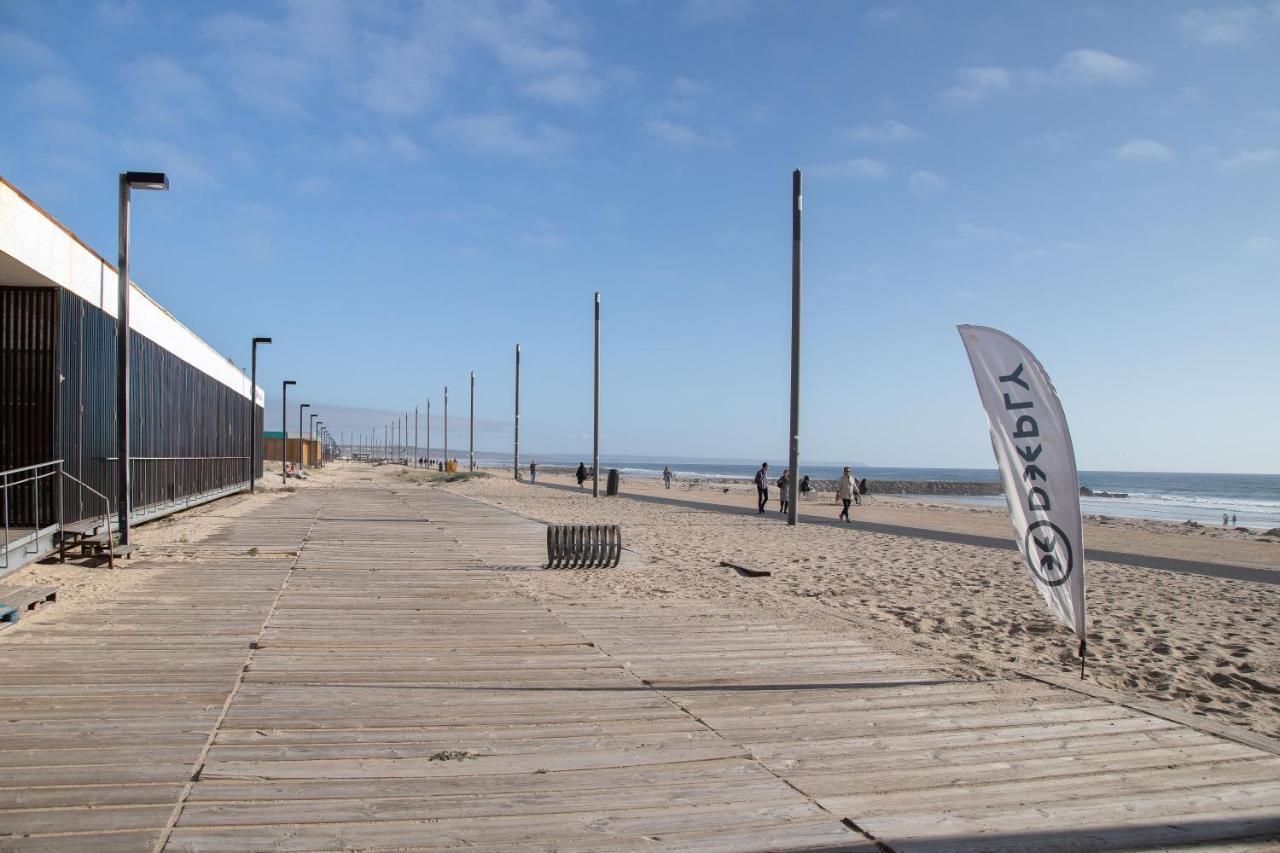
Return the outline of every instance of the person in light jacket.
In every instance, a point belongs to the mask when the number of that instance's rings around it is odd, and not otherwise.
[[[837,484],[836,496],[843,504],[839,519],[847,522],[851,521],[849,514],[850,505],[858,494],[858,486],[852,475],[850,468],[845,466],[842,476]]]

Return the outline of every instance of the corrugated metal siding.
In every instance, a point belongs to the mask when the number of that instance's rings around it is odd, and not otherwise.
[[[236,392],[134,331],[131,335],[131,408],[132,504],[137,509],[247,482],[248,460],[227,458],[247,456],[248,440],[260,434],[263,412],[257,407],[251,424],[250,403]],[[115,319],[69,291],[61,292],[59,366],[63,377],[58,415],[58,435],[66,470],[115,501]],[[101,502],[85,491],[67,487],[64,494],[65,520],[69,521],[101,513]]]
[[[56,354],[56,293],[49,288],[0,287],[0,470],[8,470],[57,459],[53,430],[57,391]],[[11,526],[30,526],[37,522],[33,504],[35,491],[30,483],[9,490],[9,522]],[[48,524],[54,521],[52,480],[41,482],[39,524]]]

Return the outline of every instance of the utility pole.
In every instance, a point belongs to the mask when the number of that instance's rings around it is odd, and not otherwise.
[[[449,464],[448,443],[448,388],[444,385],[444,421],[443,425],[444,433],[444,458],[446,473]]]
[[[415,404],[414,413],[414,435],[413,442],[414,446],[413,455],[413,466],[418,468],[418,448],[417,443],[419,435],[418,406]]]
[[[798,513],[795,484],[799,477],[799,431],[800,375],[801,310],[802,208],[802,173],[798,169],[793,172],[792,203],[793,235],[792,254],[792,305],[789,460],[791,496],[783,496],[789,498],[787,524],[791,526],[797,525]]]
[[[428,465],[431,458],[430,448],[431,446],[430,433],[431,424],[430,405],[430,399],[428,398],[426,402],[426,454],[428,461]]]
[[[595,308],[594,333],[594,383],[593,454],[593,497],[598,497],[599,493],[599,406],[600,384],[600,292],[596,291],[594,299]]]
[[[514,418],[514,438],[513,473],[516,480],[520,480],[520,458],[519,445],[520,411],[521,346],[518,342],[515,347],[515,395]]]
[[[469,432],[469,471],[473,472],[475,467],[474,434],[475,398],[475,371],[470,371],[470,409]]]

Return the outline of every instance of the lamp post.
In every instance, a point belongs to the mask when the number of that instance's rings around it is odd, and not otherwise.
[[[448,447],[448,388],[444,385],[444,413],[443,424],[444,438],[443,442],[444,446],[444,455],[445,471],[447,472],[449,462]]]
[[[521,347],[518,342],[515,347],[515,395],[514,430],[513,474],[516,480],[520,480],[519,439],[520,415],[520,380],[521,358]]]
[[[303,448],[302,444],[303,438],[303,409],[310,408],[310,403],[301,403],[299,407],[298,424],[299,422],[299,460],[299,470],[303,469]]]
[[[319,415],[316,413],[310,413],[308,420],[308,451],[312,450],[315,443],[315,429]],[[314,458],[312,461],[312,467],[316,467]]]
[[[475,408],[475,373],[471,370],[470,377],[470,408],[469,431],[469,471],[473,472],[475,467],[474,434]]]
[[[251,372],[251,387],[249,392],[250,402],[250,415],[248,429],[250,440],[249,464],[250,468],[250,492],[254,493],[256,476],[257,446],[260,436],[256,421],[256,370],[257,350],[258,344],[270,344],[273,340],[269,337],[254,337],[252,341]]]
[[[296,381],[292,380],[284,380],[282,386],[282,443],[281,447],[282,463],[282,485],[287,483],[287,459],[288,455],[287,448],[287,390],[289,386],[296,385]]]
[[[324,459],[323,448],[323,426],[324,422],[321,420],[316,420],[314,423],[315,437],[313,437],[313,444],[318,444],[321,446],[317,450],[317,458],[318,466],[322,468]],[[317,468],[317,465],[312,466]]]
[[[413,442],[414,446],[413,455],[413,467],[418,468],[418,453],[419,449],[417,443],[419,436],[419,410],[417,405],[415,405],[414,412],[414,429]]]
[[[600,383],[600,292],[596,291],[595,296],[595,327],[594,382],[593,453],[593,497],[598,497],[599,493],[599,405]]]
[[[798,169],[793,172],[792,212],[793,218],[792,275],[792,306],[789,445],[790,495],[783,495],[789,502],[787,522],[789,526],[797,525],[798,511],[796,502],[792,497],[795,493],[795,484],[799,476],[798,464],[799,456],[800,359],[801,310],[802,204],[802,173]]]
[[[131,497],[130,470],[130,335],[129,307],[130,303],[129,264],[130,213],[132,190],[169,190],[168,177],[162,172],[130,172],[119,174],[118,243],[118,295],[116,405],[117,411],[117,507],[120,544],[128,545],[130,532],[129,517]]]

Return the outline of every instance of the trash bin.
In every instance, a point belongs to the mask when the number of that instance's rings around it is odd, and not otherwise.
[[[608,473],[606,491],[606,496],[615,496],[619,493],[620,475],[618,469],[610,469]]]

